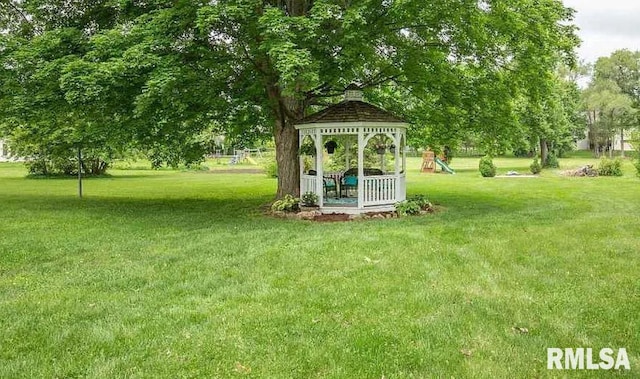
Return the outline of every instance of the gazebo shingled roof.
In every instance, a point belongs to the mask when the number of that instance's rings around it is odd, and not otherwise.
[[[357,100],[345,100],[308,116],[303,119],[299,124],[324,123],[364,122],[378,122],[405,123],[405,121],[387,111],[366,102]]]

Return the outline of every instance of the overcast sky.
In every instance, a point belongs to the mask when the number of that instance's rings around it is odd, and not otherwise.
[[[578,57],[589,62],[594,62],[598,57],[608,56],[615,50],[626,48],[633,51],[640,50],[640,0],[563,0],[565,5],[576,10],[575,22],[580,29],[578,35],[582,40],[582,44],[578,50]]]

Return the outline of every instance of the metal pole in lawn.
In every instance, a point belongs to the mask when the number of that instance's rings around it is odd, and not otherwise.
[[[80,200],[83,196],[82,173],[82,161],[81,148],[82,147],[78,146],[77,159],[78,157],[78,193]]]

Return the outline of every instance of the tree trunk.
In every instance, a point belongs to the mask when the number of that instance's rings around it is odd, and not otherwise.
[[[611,126],[611,130],[607,130],[608,137],[609,155],[609,159],[613,159],[613,155],[615,147],[615,128]],[[615,110],[611,110],[610,119],[610,124],[614,124],[616,118],[615,115]]]
[[[278,184],[276,198],[279,199],[288,194],[296,197],[300,197],[300,172],[299,149],[299,134],[294,125],[297,120],[302,118],[304,114],[304,102],[291,97],[282,96],[279,86],[273,83],[267,86],[267,91],[275,121],[274,134],[276,149],[276,162],[278,170]]]
[[[293,125],[305,116],[305,102],[293,96],[284,96],[276,73],[269,59],[265,57],[260,63],[264,72],[269,73],[265,82],[265,86],[275,120],[274,134],[276,149],[276,160],[278,171],[278,185],[276,197],[278,200],[288,194],[296,197],[300,197],[300,171],[299,148],[299,134]],[[288,16],[295,17],[304,16],[311,7],[313,0],[287,0],[283,2],[278,2],[279,7],[285,10]],[[298,84],[295,93],[300,93],[300,84]]]
[[[620,154],[621,158],[625,158],[624,141],[624,129],[621,128],[620,131],[620,142],[621,152]]]
[[[295,129],[292,121],[285,118],[276,119],[275,137],[276,153],[276,159],[278,170],[278,185],[276,197],[279,199],[288,194],[298,197],[300,196],[300,168],[298,156],[299,142],[299,135],[297,130]]]
[[[609,138],[608,142],[609,150],[609,158],[612,159],[613,159],[614,145],[614,138]]]
[[[595,110],[592,111],[588,112],[589,116],[589,127],[588,138],[589,142],[593,144],[593,151],[595,159],[600,157],[599,135],[598,136],[596,121],[597,123],[597,114]]]
[[[540,153],[541,165],[545,168],[548,156],[548,149],[547,142],[544,138],[540,138]]]

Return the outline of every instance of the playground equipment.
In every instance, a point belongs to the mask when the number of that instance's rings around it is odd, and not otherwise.
[[[251,158],[253,153],[257,155],[257,157],[262,158],[262,153],[260,149],[244,149],[244,153],[246,158]]]
[[[435,163],[439,165],[443,171],[444,171],[450,174],[455,174],[455,171],[452,169],[443,161],[438,157],[435,157]]]
[[[423,159],[421,168],[421,172],[432,173],[434,173],[436,168],[435,165],[435,154],[432,150],[428,150],[424,152],[422,157]]]
[[[262,158],[262,152],[258,149],[243,149],[241,150],[234,150],[234,153],[229,162],[230,165],[238,164],[246,160],[253,165],[258,165],[254,158],[253,160],[252,154],[257,154],[258,157]]]
[[[423,159],[421,168],[421,172],[430,173],[436,173],[436,164],[441,167],[442,171],[451,174],[455,174],[455,172],[444,160],[439,157],[435,156],[435,152],[428,150],[423,153]]]

